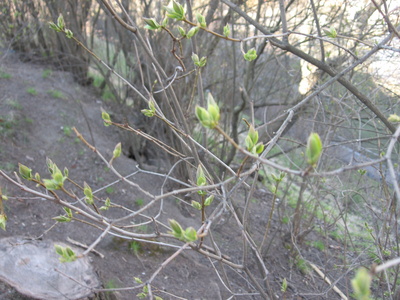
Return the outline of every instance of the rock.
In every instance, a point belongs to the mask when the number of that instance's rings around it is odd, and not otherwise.
[[[54,300],[65,299],[78,299],[93,296],[93,289],[100,287],[100,282],[91,265],[88,257],[80,258],[73,262],[63,263],[59,262],[59,256],[55,251],[54,245],[57,244],[65,247],[65,244],[51,241],[35,240],[28,240],[21,237],[0,238],[0,279],[13,287],[20,293],[29,297],[40,299]],[[75,248],[71,247],[76,254],[82,252]]]

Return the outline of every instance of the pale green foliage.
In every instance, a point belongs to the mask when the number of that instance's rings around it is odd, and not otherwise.
[[[395,123],[399,123],[400,121],[400,116],[399,116],[396,114],[391,114],[388,119],[388,121]]]
[[[256,131],[253,125],[250,125],[249,131],[248,134],[245,139],[245,142],[247,150],[253,154],[256,155],[260,154],[264,150],[264,146],[262,143],[258,143],[259,136],[258,135],[258,131]]]
[[[244,54],[244,59],[248,61],[252,61],[256,59],[257,57],[256,49],[255,48],[251,48],[251,49],[247,51],[248,52]]]
[[[321,155],[322,151],[322,143],[318,133],[311,133],[308,139],[306,151],[306,155],[307,161],[311,166],[315,166],[317,163]]]
[[[144,22],[145,20],[146,25],[143,27],[150,30],[157,30],[161,28],[161,25],[153,18],[143,18]]]
[[[60,245],[54,245],[56,253],[60,255],[61,257],[59,258],[60,262],[72,262],[76,260],[77,259],[76,255],[73,250],[69,247],[63,247]]]
[[[369,300],[370,298],[370,293],[371,293],[370,289],[372,278],[371,274],[365,268],[361,268],[359,269],[358,269],[354,278],[351,282],[354,291],[354,295],[357,300]]]
[[[198,106],[197,105],[195,110],[196,116],[203,126],[210,129],[214,129],[218,124],[220,119],[220,110],[218,105],[215,101],[211,93],[208,93],[207,100],[208,105],[207,110],[202,107]]]
[[[193,242],[197,240],[197,234],[196,230],[192,227],[188,227],[187,229],[183,230],[183,229],[179,223],[176,220],[170,219],[168,221],[172,229],[172,234],[177,238],[182,241],[187,242]]]
[[[170,2],[168,6],[164,6],[164,8],[167,12],[167,17],[178,20],[182,20],[185,19],[185,11],[184,7],[180,4],[173,0],[173,1]]]

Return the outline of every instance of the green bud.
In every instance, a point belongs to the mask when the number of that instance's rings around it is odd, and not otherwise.
[[[0,228],[4,230],[5,231],[6,231],[6,227],[7,217],[4,213],[2,214],[0,214]]]
[[[220,117],[220,110],[218,105],[215,101],[211,94],[210,92],[207,97],[208,107],[206,111],[203,107],[196,106],[196,110],[195,112],[197,117],[204,127],[212,129],[216,127],[218,124]]]
[[[274,176],[276,175],[272,173],[271,176],[274,181],[279,182],[280,181],[278,177],[276,176]]]
[[[50,158],[46,158],[46,162],[48,169],[51,175],[52,174],[54,173],[54,169],[58,167],[54,164]]]
[[[178,238],[181,239],[183,235],[183,230],[180,224],[176,221],[172,219],[169,219],[168,221],[173,231],[172,232],[173,235]]]
[[[256,59],[257,57],[256,49],[255,48],[251,48],[245,55],[244,53],[244,59],[248,61],[252,61]]]
[[[247,135],[245,139],[245,144],[248,151],[251,152],[254,147],[255,146],[253,141],[249,135]]]
[[[87,204],[92,205],[94,203],[93,199],[93,195],[92,190],[89,185],[85,182],[84,185],[84,195],[86,196],[85,200]]]
[[[61,186],[62,186],[65,179],[62,173],[61,172],[57,172],[52,175],[52,176],[55,182],[59,184]]]
[[[255,146],[254,151],[255,149],[255,154],[261,154],[264,150],[264,145],[261,143],[259,143]]]
[[[143,292],[139,293],[136,295],[139,299],[145,299],[147,296],[147,294]]]
[[[8,199],[9,198],[5,195],[1,195],[1,197],[0,201],[3,200],[7,201]]]
[[[134,277],[134,281],[139,284],[142,284],[143,282],[140,278],[136,277]]]
[[[168,6],[164,6],[164,8],[167,12],[167,17],[168,17],[173,19],[182,20],[185,18],[185,11],[182,5],[181,5],[175,1],[171,1],[169,5]]]
[[[35,179],[38,181],[40,181],[41,178],[39,173],[35,173]]]
[[[258,131],[256,131],[253,125],[250,125],[250,126],[249,130],[248,135],[251,139],[253,143],[253,144],[257,144],[259,136],[258,135]]]
[[[188,32],[186,36],[188,39],[189,39],[195,35],[199,31],[199,27],[192,27]]]
[[[193,53],[191,57],[193,62],[197,65],[199,62],[199,58],[197,54]]]
[[[67,29],[66,28],[65,33],[67,38],[71,39],[73,36],[73,32],[71,30]]]
[[[19,173],[22,177],[23,178],[29,180],[33,179],[32,178],[32,169],[28,168],[27,166],[23,165],[20,163],[19,164]]]
[[[223,34],[225,37],[229,37],[231,32],[230,31],[230,26],[227,24],[226,24],[223,29]]]
[[[322,152],[322,143],[318,134],[316,133],[311,133],[308,139],[306,151],[307,162],[312,166],[316,165],[319,159]]]
[[[329,30],[325,29],[324,30],[325,34],[329,37],[331,38],[335,38],[337,37],[337,33],[335,28],[331,27]]]
[[[64,252],[63,249],[64,248],[60,245],[54,245],[56,253],[62,256]]]
[[[165,17],[162,22],[161,26],[164,27],[166,27],[168,24],[168,17]]]
[[[73,214],[71,209],[67,207],[63,207],[64,211],[66,212],[69,217],[72,217]]]
[[[50,191],[59,189],[60,187],[59,183],[57,182],[53,179],[43,179],[43,184],[45,185],[46,189]]]
[[[68,256],[70,257],[74,257],[75,255],[74,251],[69,247],[66,247],[66,251]]]
[[[52,218],[52,219],[60,223],[70,222],[71,220],[71,218],[64,216],[59,216]]]
[[[399,123],[400,121],[400,116],[399,116],[395,114],[391,114],[388,119],[389,122]]]
[[[184,235],[184,241],[189,242],[193,242],[197,240],[197,234],[196,230],[192,227],[189,227],[185,230]]]
[[[207,62],[207,58],[205,57],[201,57],[203,58],[199,59],[198,55],[193,53],[191,59],[192,57],[192,60],[196,66],[200,67],[204,67],[205,66]]]
[[[364,169],[359,169],[358,171],[360,175],[365,175],[367,171]]]
[[[49,26],[51,29],[57,31],[55,32],[60,32],[63,30],[59,30],[61,29],[53,22],[49,22],[49,24],[48,22]]]
[[[143,18],[144,22],[145,20],[146,25],[143,27],[150,30],[157,30],[161,28],[160,24],[153,18]]]
[[[149,109],[144,109],[140,111],[146,116],[149,117],[153,117],[155,115],[156,111],[155,105],[153,100],[149,100],[151,101],[148,101],[148,105]]]
[[[286,278],[284,278],[282,283],[281,290],[282,292],[286,292],[287,290],[288,285],[287,282]]]
[[[202,67],[204,67],[206,65],[207,61],[207,57],[202,57],[198,63],[197,66]]]
[[[365,300],[370,299],[370,289],[372,278],[371,274],[364,268],[361,268],[357,270],[355,277],[351,282],[354,291],[354,295],[356,299],[362,299],[360,300],[367,299]]]
[[[69,171],[65,166],[64,169],[64,175],[67,179],[68,178],[69,172]]]
[[[197,105],[196,104],[195,112],[196,116],[200,122],[201,122],[204,127],[211,128],[211,118],[209,112],[205,109],[204,108]]]
[[[212,195],[210,196],[205,199],[204,206],[208,206],[211,205],[214,199],[214,195]]]
[[[197,183],[196,181],[197,186],[203,186],[207,184],[206,178],[204,174],[204,172],[200,164],[197,169],[196,175]]]
[[[115,147],[115,148],[113,152],[113,159],[118,158],[121,154],[121,143],[118,143]]]
[[[181,36],[184,37],[186,36],[186,32],[185,31],[182,27],[178,26],[178,30]]]
[[[208,107],[208,111],[210,115],[213,122],[213,128],[218,124],[220,117],[220,110],[218,105],[215,101],[211,93],[208,93],[207,98]]]
[[[109,126],[112,125],[107,122],[111,122],[111,120],[109,114],[107,112],[103,111],[102,114],[102,119],[104,120],[104,124],[105,126]]]
[[[199,202],[192,200],[191,202],[191,206],[198,210],[201,210],[202,208],[201,204]]]
[[[200,27],[204,28],[207,27],[206,21],[204,16],[198,13],[196,15],[197,22],[199,23]]]
[[[60,14],[57,20],[57,26],[62,32],[65,28],[65,24],[62,14]]]

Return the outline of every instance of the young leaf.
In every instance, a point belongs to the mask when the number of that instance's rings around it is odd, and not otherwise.
[[[63,247],[59,245],[54,245],[56,253],[60,255],[63,255]]]
[[[180,34],[182,37],[186,37],[186,33],[184,29],[180,26],[178,26],[178,30]]]
[[[70,222],[71,220],[71,218],[64,216],[59,216],[52,218],[52,219],[60,223]]]
[[[337,33],[335,28],[331,27],[329,30],[325,29],[324,30],[325,34],[329,37],[331,38],[335,38],[337,37]]]
[[[173,235],[178,238],[182,238],[183,232],[183,230],[180,224],[176,221],[172,219],[169,219],[168,221],[173,231],[172,232]]]
[[[316,133],[311,133],[308,139],[306,151],[307,162],[312,166],[316,165],[319,159],[322,152],[322,143],[318,134]]]
[[[51,29],[57,31],[55,32],[60,32],[63,30],[59,30],[61,29],[53,22],[49,22],[49,24],[48,22],[49,26]]]
[[[89,185],[85,182],[84,185],[84,194],[86,197],[85,199],[87,204],[92,205],[94,203],[93,199],[93,195],[92,190]]]
[[[202,186],[206,185],[207,181],[206,180],[206,176],[205,178],[204,172],[200,164],[197,169],[196,175],[197,183],[196,181],[197,186]]]
[[[264,145],[262,143],[258,143],[255,147],[255,154],[261,154],[264,150]]]
[[[211,119],[210,115],[206,109],[197,105],[196,104],[195,113],[195,114],[198,119],[204,127],[209,128],[211,128]]]
[[[196,230],[192,227],[190,227],[186,229],[184,233],[184,241],[188,242],[192,242],[197,240],[197,234]]]
[[[59,189],[60,187],[58,183],[52,179],[43,179],[43,184],[45,185],[46,189],[50,191]]]
[[[205,199],[204,206],[208,206],[211,205],[214,199],[214,195],[212,195],[210,196]]]
[[[400,122],[400,116],[399,116],[395,114],[391,114],[388,119],[389,122],[398,123]]]
[[[2,214],[0,214],[0,228],[4,230],[5,231],[6,231],[6,227],[7,217],[4,213]]]
[[[185,11],[182,5],[173,0],[170,3],[168,6],[164,6],[164,8],[167,12],[167,17],[174,19],[181,20],[183,20],[185,17]]]
[[[107,112],[103,111],[102,114],[102,118],[105,122],[104,123],[105,126],[109,126],[112,125],[107,122],[111,122],[111,120],[109,114]]]
[[[72,210],[71,209],[67,207],[63,207],[64,211],[67,213],[68,217],[72,217],[73,215]]]
[[[188,32],[186,36],[188,39],[189,39],[195,35],[199,31],[199,27],[192,27]]]
[[[199,202],[192,200],[191,202],[191,206],[195,208],[196,209],[201,210],[202,208],[201,204]]]
[[[254,145],[257,144],[259,136],[258,135],[258,131],[256,131],[253,125],[250,125],[250,126],[249,130],[248,135],[251,139]]]
[[[199,58],[197,54],[193,53],[191,57],[193,62],[194,62],[194,63],[196,66],[199,62]]]
[[[204,16],[198,13],[196,15],[197,22],[199,23],[200,27],[204,28],[207,27],[206,21]]]
[[[223,34],[225,37],[229,37],[231,32],[230,31],[230,26],[227,24],[226,24],[223,29]]]
[[[208,111],[211,117],[212,124],[211,124],[213,129],[218,124],[220,117],[220,110],[218,105],[215,101],[211,93],[208,93],[207,98],[208,107]]]
[[[354,295],[356,299],[361,300],[369,300],[370,298],[370,287],[372,278],[370,273],[364,268],[360,268],[356,273],[355,277],[351,282],[354,291]]]
[[[161,28],[160,24],[153,18],[143,18],[144,22],[145,20],[146,25],[143,27],[150,30],[157,30]]]
[[[255,48],[251,48],[245,55],[244,53],[244,59],[248,61],[252,61],[256,59],[257,57],[256,49]]]
[[[67,38],[71,39],[73,36],[73,32],[71,30],[67,29],[66,28],[65,33]]]
[[[65,24],[62,14],[60,14],[57,20],[57,26],[62,32],[65,28]]]
[[[22,177],[23,178],[29,180],[33,179],[32,178],[32,169],[28,168],[27,166],[23,165],[20,163],[19,164],[19,173]]]
[[[136,277],[134,277],[134,281],[139,284],[142,284],[143,282],[140,278]]]
[[[113,152],[113,159],[118,158],[121,154],[121,143],[118,143],[115,147],[115,148]]]

